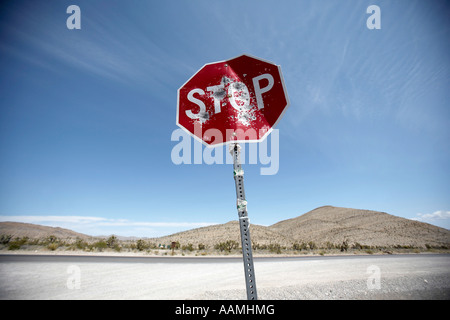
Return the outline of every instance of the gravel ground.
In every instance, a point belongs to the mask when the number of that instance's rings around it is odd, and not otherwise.
[[[212,299],[246,299],[242,261],[238,259],[233,260],[201,259],[156,261],[123,260],[119,262],[110,261],[106,262],[79,260],[59,260],[55,256],[55,260],[17,261],[0,261],[0,299]],[[450,299],[450,255],[402,255],[398,256],[363,256],[306,258],[288,259],[279,258],[255,260],[256,281],[259,299],[435,299]]]
[[[337,281],[325,284],[318,284],[298,285],[282,287],[262,288],[258,289],[258,299],[263,300],[430,300],[450,300],[450,288],[448,276],[431,276],[426,279],[413,277],[405,277],[390,279],[384,282],[380,289],[374,290],[367,289],[366,281],[362,280]],[[201,300],[203,299],[218,300],[246,299],[246,295],[245,290],[223,290],[221,291],[207,292],[193,298]]]

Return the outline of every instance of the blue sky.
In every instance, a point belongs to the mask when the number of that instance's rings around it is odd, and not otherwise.
[[[224,223],[237,218],[235,190],[231,164],[174,165],[170,152],[177,143],[171,140],[176,118],[177,89],[205,64],[235,57],[245,53],[271,61],[281,66],[291,105],[278,125],[280,145],[278,174],[270,176],[260,175],[261,163],[244,165],[249,217],[252,223],[267,225],[305,213],[319,206],[330,205],[381,211],[450,228],[450,114],[449,7],[445,1],[331,1],[146,1],[100,0],[46,1],[10,1],[0,7],[0,221],[11,220],[65,227],[92,235],[107,234],[157,236],[214,223]],[[74,3],[81,8],[81,30],[68,30],[66,8]],[[381,8],[381,30],[368,30],[366,8],[374,3]]]

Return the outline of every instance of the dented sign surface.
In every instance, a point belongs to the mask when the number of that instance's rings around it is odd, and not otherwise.
[[[208,146],[217,146],[230,141],[245,142],[257,142],[263,140],[276,125],[289,105],[289,102],[283,80],[280,67],[270,62],[247,55],[243,55],[229,60],[206,64],[178,90],[177,125],[185,130]]]

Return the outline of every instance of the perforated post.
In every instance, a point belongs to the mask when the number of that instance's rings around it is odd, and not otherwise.
[[[257,294],[252,252],[248,214],[247,213],[247,202],[245,199],[245,195],[243,177],[244,172],[243,172],[240,161],[240,147],[238,143],[233,144],[235,145],[231,145],[232,149],[233,160],[234,176],[236,188],[237,202],[237,207],[239,219],[242,248],[247,295],[247,300],[257,300]]]

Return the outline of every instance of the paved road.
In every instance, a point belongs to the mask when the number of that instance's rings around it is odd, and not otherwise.
[[[194,257],[184,256],[130,256],[108,255],[89,255],[51,254],[0,254],[0,263],[17,262],[26,262],[35,263],[39,262],[70,263],[138,263],[206,263],[235,262],[242,263],[242,256],[236,256],[205,257],[203,256]],[[450,257],[450,255],[438,254],[402,254],[400,255],[346,255],[324,256],[282,256],[254,257],[255,261],[264,262],[297,261],[311,261],[322,260],[329,261],[335,259],[339,260],[368,259],[375,257],[378,259],[409,259],[417,257],[426,259],[431,258]]]
[[[0,255],[0,299],[246,299],[242,258],[134,257],[15,255]],[[260,299],[450,299],[450,255],[424,255],[347,256],[323,257],[275,258],[255,258],[256,282]]]
[[[129,256],[107,255],[92,255],[48,254],[0,254],[0,263],[17,262],[29,262],[33,263],[40,262],[71,263],[69,262],[82,263],[169,263],[208,263],[231,262],[242,262],[242,256],[202,257],[191,257],[187,256],[183,257],[177,256]],[[334,256],[295,256],[279,257],[275,256],[261,257],[255,257],[255,261],[301,261],[316,260],[349,259],[354,259],[369,258],[374,256],[362,255],[338,255]],[[377,256],[381,259],[397,258],[409,258],[416,255],[387,255]],[[428,254],[427,257],[440,257],[440,254]]]

